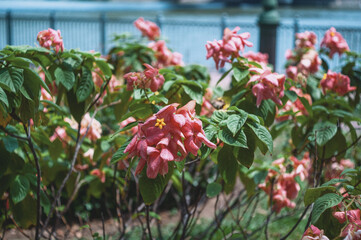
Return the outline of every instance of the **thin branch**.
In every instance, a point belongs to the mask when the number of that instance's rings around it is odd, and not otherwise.
[[[306,214],[308,210],[311,205],[308,205],[305,209],[304,211],[296,223],[293,227],[285,236],[280,239],[280,240],[284,240],[288,238],[297,227],[303,218]]]
[[[28,138],[20,136],[10,132],[4,128],[5,127],[0,126],[0,130],[1,130],[7,134],[8,135],[15,138],[20,139],[18,140],[28,141]]]
[[[102,210],[101,214],[102,226],[103,236],[103,240],[107,239],[106,238],[105,226],[104,221],[104,215]]]
[[[146,219],[148,234],[150,240],[154,239],[152,237],[150,225],[149,209],[149,205],[146,205]]]
[[[37,174],[37,184],[36,189],[37,203],[37,216],[36,214],[37,219],[35,236],[35,240],[36,240],[40,239],[39,230],[40,232],[40,228],[41,208],[41,201],[40,197],[41,187],[41,171],[40,166],[39,159],[35,151],[35,149],[31,138],[30,127],[30,119],[28,122],[28,126],[27,128],[24,124],[23,127],[27,137],[28,144],[30,148],[35,161],[36,168]]]
[[[272,209],[273,199],[273,195],[274,181],[276,180],[272,179],[271,182],[270,199],[270,207],[271,211],[270,214],[268,214],[266,222],[265,229],[264,233],[265,233],[266,240],[268,240],[268,225],[272,215],[274,211]]]

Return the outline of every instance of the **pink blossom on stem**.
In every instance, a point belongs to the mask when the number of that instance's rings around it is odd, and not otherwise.
[[[318,229],[318,228],[313,225],[311,225],[304,233],[301,240],[329,240],[329,238],[328,237],[324,235],[323,230]]]
[[[87,136],[91,141],[95,141],[101,137],[102,131],[101,125],[100,122],[95,119],[93,119],[92,123],[91,121],[91,117],[90,117],[89,113],[86,113],[83,118],[81,122],[81,126],[80,133],[81,136],[85,135],[88,125],[91,123],[90,127],[88,131]]]
[[[243,53],[243,57],[247,58],[250,61],[254,61],[259,63],[263,63],[267,64],[268,63],[268,59],[269,57],[267,53],[255,52],[257,53],[250,51],[248,52],[244,54]]]
[[[207,41],[206,47],[207,53],[207,59],[213,56],[217,69],[224,67],[226,62],[231,62],[231,58],[235,58],[240,56],[239,51],[243,52],[245,47],[246,46],[251,47],[254,45],[246,39],[250,38],[250,34],[247,32],[239,34],[237,32],[241,29],[237,26],[235,29],[231,30],[227,28],[224,30],[223,39],[221,40]]]
[[[148,37],[149,40],[155,40],[155,39],[160,37],[160,30],[158,26],[153,22],[149,21],[143,19],[145,18],[139,17],[134,23],[135,26],[141,31],[142,35]]]
[[[213,149],[217,146],[211,142],[206,138],[202,127],[202,123],[199,119],[195,118],[195,102],[194,100],[177,110],[178,104],[174,103],[165,107],[144,122],[139,124],[137,133],[126,148],[124,153],[128,153],[128,159],[137,156],[141,158],[136,169],[136,174],[141,172],[145,165],[147,165],[147,178],[154,178],[159,174],[165,175],[168,171],[168,161],[180,161],[184,159],[189,152],[196,156],[202,142]]]
[[[91,171],[90,174],[97,177],[102,183],[104,183],[106,179],[106,175],[105,172],[100,169],[95,169]]]
[[[37,38],[38,41],[40,45],[41,46],[50,50],[51,48],[55,48],[55,52],[57,53],[64,50],[63,41],[61,35],[60,30],[56,30],[49,28],[47,29],[49,30],[44,30],[38,33]]]
[[[283,105],[280,99],[284,96],[284,89],[285,75],[276,73],[272,73],[269,69],[264,70],[259,68],[250,68],[249,71],[257,74],[252,75],[247,85],[247,87],[250,83],[257,82],[252,88],[252,93],[257,97],[257,101],[256,106],[259,107],[263,99],[270,99],[279,105]]]
[[[336,158],[332,158],[330,163],[327,164],[325,168],[325,178],[328,180],[330,180],[334,178],[340,178],[340,174],[347,168],[351,168],[351,169],[355,167],[354,163],[351,160],[347,159],[342,159],[338,161],[337,160]]]
[[[350,81],[349,77],[340,73],[336,73],[329,70],[326,75],[325,73],[320,83],[322,88],[323,93],[326,94],[326,90],[329,90],[334,92],[341,96],[342,96],[351,91],[357,90],[356,89],[356,87],[351,87],[350,85]]]
[[[339,32],[338,33],[334,27],[331,27],[325,34],[325,35],[321,43],[321,47],[325,47],[329,49],[330,51],[329,53],[329,57],[332,58],[335,53],[338,53],[340,55],[345,52],[350,50],[348,45],[346,41]]]
[[[165,80],[162,74],[159,74],[159,70],[147,64],[143,65],[147,68],[142,72],[131,72],[124,75],[125,80],[126,78],[127,84],[127,90],[131,91],[132,90],[136,87],[142,88],[145,89],[150,87],[151,91],[155,92],[163,85]]]
[[[348,221],[347,225],[343,230],[341,234],[341,237],[347,237],[344,239],[351,240],[361,240],[361,224],[360,213],[360,209],[357,209],[353,210],[347,210],[345,215],[345,211],[338,212],[334,212],[333,215],[338,221],[342,224]]]
[[[168,66],[183,65],[182,58],[182,54],[175,52],[170,51],[166,45],[165,41],[164,40],[160,40],[158,41],[149,43],[148,46],[150,48],[155,52],[155,56],[157,60],[156,66],[159,68],[167,67]]]
[[[317,41],[317,37],[315,33],[314,32],[310,32],[306,31],[307,32],[297,33],[296,34],[296,48],[314,48]]]

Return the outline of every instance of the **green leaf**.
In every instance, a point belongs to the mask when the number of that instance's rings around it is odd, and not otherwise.
[[[130,142],[131,142],[132,138],[129,138],[113,155],[111,159],[111,164],[114,164],[123,159],[127,156],[127,153],[124,153],[124,151]]]
[[[273,149],[273,140],[271,135],[267,129],[263,126],[259,124],[252,122],[254,123],[247,123],[247,124],[252,130],[259,140],[265,144],[272,155]]]
[[[101,59],[96,59],[96,64],[102,72],[108,79],[112,77],[112,72],[110,66],[105,60]]]
[[[246,70],[241,71],[241,70],[237,68],[233,68],[233,75],[236,81],[239,82],[241,81],[249,75],[249,71],[248,69]]]
[[[85,114],[85,102],[82,102],[78,103],[76,96],[73,92],[74,91],[68,91],[67,94],[68,105],[70,110],[70,112],[74,118],[79,124],[81,120],[83,115]]]
[[[92,75],[91,71],[87,68],[86,67],[82,67],[82,74],[76,93],[77,100],[79,103],[84,101],[89,97],[93,90],[94,86]]]
[[[49,214],[51,205],[49,200],[45,193],[42,190],[40,193],[40,199],[41,205],[44,209],[44,213],[48,215]]]
[[[206,194],[208,198],[212,198],[216,196],[221,192],[222,188],[221,184],[217,183],[218,182],[215,182],[208,184],[206,188]]]
[[[239,115],[232,114],[227,120],[227,126],[229,130],[233,133],[233,136],[240,130],[246,121],[248,117],[247,114]]]
[[[292,101],[290,102],[295,102],[297,100],[298,96],[294,91],[288,90],[286,92],[285,90],[285,95]]]
[[[319,218],[323,212],[327,209],[337,205],[343,200],[343,197],[335,193],[327,193],[316,200],[313,207],[311,220],[311,224],[314,224]]]
[[[4,145],[5,148],[8,152],[12,152],[19,147],[18,142],[19,141],[15,138],[10,136],[6,136],[2,138]]]
[[[60,157],[61,153],[63,153],[64,152],[62,143],[57,137],[52,144],[49,145],[49,154],[51,158],[55,161]]]
[[[324,187],[337,184],[337,183],[341,183],[349,181],[347,179],[335,178],[333,179],[332,179],[329,181],[321,185],[321,187]]]
[[[9,107],[9,104],[7,96],[4,90],[0,87],[0,101],[4,103],[6,106],[7,107]]]
[[[227,127],[219,132],[218,137],[225,143],[229,145],[239,147],[248,148],[247,143],[247,138],[244,132],[242,131],[241,131],[235,136],[234,137],[232,133]]]
[[[74,85],[75,81],[75,77],[73,72],[69,70],[63,70],[63,69],[59,67],[55,69],[54,74],[57,82],[59,82],[69,91]]]
[[[336,192],[336,188],[332,186],[323,186],[325,187],[312,188],[308,188],[306,191],[304,198],[304,202],[306,206],[309,205],[314,202],[320,197],[325,194],[330,193],[334,193]]]
[[[32,225],[36,225],[36,200],[31,197],[28,195],[24,200],[17,204],[12,208],[14,218],[17,223],[23,228],[28,228]]]
[[[173,164],[169,164],[168,169],[169,169],[168,173],[164,176],[158,174],[156,178],[155,179],[151,179],[146,176],[146,168],[144,168],[141,175],[139,179],[139,189],[142,196],[143,200],[146,205],[150,205],[151,204],[160,196],[172,175],[173,171]]]
[[[214,111],[212,116],[211,119],[212,121],[216,123],[220,123],[221,121],[226,120],[228,119],[228,115],[226,111],[222,110],[216,110],[218,111]]]
[[[224,146],[219,152],[217,158],[218,163],[219,171],[225,183],[225,191],[226,193],[230,193],[232,191],[235,184],[237,174],[238,166],[237,160],[235,158],[232,152],[232,147],[228,146],[229,145],[224,145]]]
[[[30,188],[30,185],[28,180],[25,176],[19,175],[18,174],[10,184],[10,192],[11,198],[14,203],[15,204],[22,201],[26,196]]]
[[[248,168],[250,168],[252,166],[254,159],[254,149],[248,148],[239,148],[238,152],[238,156],[237,158],[238,162]]]
[[[196,100],[196,101],[198,104],[202,104],[203,100],[203,91],[202,87],[195,85],[183,85],[183,88],[185,92],[191,99]]]
[[[210,125],[207,126],[204,130],[206,138],[210,140],[216,135],[219,130],[220,129],[216,126],[210,124]]]
[[[15,93],[19,90],[22,85],[24,81],[23,73],[23,69],[13,68],[3,68],[1,69],[0,70],[0,87],[2,87],[4,89],[12,92]]]
[[[334,137],[337,132],[337,125],[330,122],[319,122],[315,124],[313,130],[314,136],[316,137],[316,141],[319,146],[323,146],[324,145],[330,140]]]
[[[36,82],[42,86],[47,92],[51,94],[50,90],[47,85],[42,79],[34,70],[29,68],[25,68],[24,71],[25,82],[26,80],[27,82],[29,78],[30,79],[35,82]],[[45,73],[47,73],[46,69],[44,72]]]

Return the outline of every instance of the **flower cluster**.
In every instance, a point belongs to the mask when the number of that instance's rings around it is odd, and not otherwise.
[[[135,26],[141,31],[142,35],[148,37],[149,40],[155,40],[155,39],[160,37],[160,30],[158,26],[153,22],[144,20],[144,18],[140,17],[134,23]]]
[[[321,47],[324,47],[329,49],[329,57],[332,58],[335,53],[338,53],[340,55],[344,53],[345,51],[349,51],[350,50],[348,45],[346,41],[339,32],[338,33],[334,27],[331,27],[325,34],[325,35],[321,43]]]
[[[130,143],[126,148],[124,152],[129,154],[128,158],[136,156],[141,157],[136,169],[136,174],[140,173],[147,163],[147,178],[155,178],[159,174],[165,175],[168,171],[168,161],[180,161],[184,159],[189,152],[196,156],[202,142],[211,148],[216,148],[216,145],[209,141],[205,136],[201,121],[195,117],[195,110],[196,102],[193,100],[177,110],[178,104],[174,103],[165,107],[144,122],[138,125],[138,131]]]
[[[252,75],[247,85],[247,87],[250,83],[257,82],[252,88],[253,95],[257,97],[257,101],[256,104],[258,108],[264,99],[270,99],[279,105],[283,105],[280,99],[284,96],[284,89],[285,75],[276,73],[272,73],[269,69],[262,69],[254,67],[249,69],[250,72],[257,73]]]
[[[155,56],[157,60],[157,62],[155,65],[159,68],[161,68],[169,66],[179,65],[183,65],[182,58],[182,54],[175,52],[170,51],[166,45],[165,41],[164,40],[160,40],[158,41],[149,43],[148,46],[150,48],[155,52]]]
[[[347,222],[347,226],[344,227],[342,233],[341,232],[341,237],[345,237],[344,240],[360,240],[361,238],[361,228],[360,209],[354,209],[356,210],[351,210],[336,212],[333,213],[333,216],[338,220],[340,224]]]
[[[301,100],[298,98],[295,102],[288,100],[281,110],[279,111],[278,111],[276,119],[279,121],[284,121],[292,118],[292,117],[289,112],[292,112],[297,116],[303,115],[308,117],[308,113],[304,105]],[[294,87],[293,85],[289,90],[294,91],[298,96],[298,97],[302,97],[306,99],[309,103],[310,105],[312,104],[312,100],[310,95],[302,92],[302,90]]]
[[[324,94],[326,93],[326,90],[330,90],[336,93],[341,96],[342,96],[351,91],[357,90],[356,89],[356,87],[351,87],[350,85],[350,81],[349,77],[340,73],[336,73],[329,70],[323,77],[320,83]]]
[[[89,140],[94,141],[95,141],[101,137],[102,131],[102,130],[100,122],[95,119],[92,120],[92,119],[89,114],[90,113],[86,113],[83,118],[81,122],[80,136],[85,136],[86,132],[89,125],[89,129],[86,136]],[[52,142],[57,138],[58,138],[63,142],[67,144],[70,140],[70,136],[68,136],[66,132],[66,128],[58,126],[55,130],[54,134],[50,137],[50,141],[52,141]],[[70,124],[70,125],[73,129],[77,129],[78,127],[78,123],[68,118],[65,118],[64,121]]]
[[[328,237],[324,235],[323,230],[318,229],[318,228],[313,225],[311,225],[304,233],[301,240],[329,240],[329,238]]]
[[[296,48],[314,48],[315,45],[317,41],[317,37],[315,33],[313,32],[305,31],[307,32],[300,33],[296,33],[296,43],[295,41]]]
[[[134,89],[134,87],[138,87],[144,89],[149,88],[152,90],[151,91],[155,92],[163,85],[165,80],[163,76],[164,75],[159,74],[158,68],[154,68],[148,64],[143,65],[147,68],[142,72],[131,72],[124,75],[124,78],[127,82],[127,90],[130,91]]]
[[[254,45],[246,39],[250,38],[250,33],[246,32],[245,33],[237,34],[240,29],[239,27],[234,28],[236,29],[231,30],[227,28],[224,31],[223,39],[221,40],[207,41],[206,47],[207,51],[207,59],[213,56],[216,65],[216,69],[224,67],[226,62],[231,62],[230,58],[235,58],[240,56],[239,51],[243,52],[245,47],[246,46],[251,47]]]
[[[293,167],[292,172],[288,173],[286,171],[285,159],[283,158],[276,160],[271,165],[280,171],[273,170],[275,169],[270,169],[266,178],[265,183],[259,184],[259,189],[260,188],[266,192],[266,194],[271,195],[271,190],[272,192],[273,210],[277,213],[279,213],[283,207],[293,208],[295,207],[295,203],[291,201],[297,197],[300,187],[296,181],[294,177],[299,176],[302,181],[308,177],[308,170],[310,163],[309,153],[305,153],[303,159],[299,160],[295,157],[290,157]]]
[[[287,76],[297,82],[303,83],[305,86],[305,80],[309,75],[309,74],[317,72],[322,62],[316,50],[315,49],[315,45],[317,41],[316,35],[312,32],[306,32],[302,33],[296,33],[296,47],[292,50],[286,50],[286,57],[288,61],[286,72]]]
[[[340,174],[347,168],[351,168],[351,169],[355,167],[354,163],[351,160],[347,159],[342,159],[339,161],[338,162],[336,158],[332,158],[330,162],[325,166],[325,178],[326,180],[330,180],[334,178],[340,178]]]
[[[64,50],[63,41],[61,35],[60,30],[56,30],[49,28],[48,30],[44,30],[38,33],[37,38],[37,40],[41,46],[50,50],[52,47],[55,48],[55,52],[57,53],[61,50],[62,51]]]

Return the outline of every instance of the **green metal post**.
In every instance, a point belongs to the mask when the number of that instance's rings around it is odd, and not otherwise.
[[[269,62],[275,66],[276,60],[276,53],[277,33],[277,29],[280,22],[280,18],[279,14],[277,10],[278,2],[277,0],[262,0],[263,10],[259,17],[258,23],[260,30],[260,49],[259,47],[260,52],[267,53],[269,56]]]

